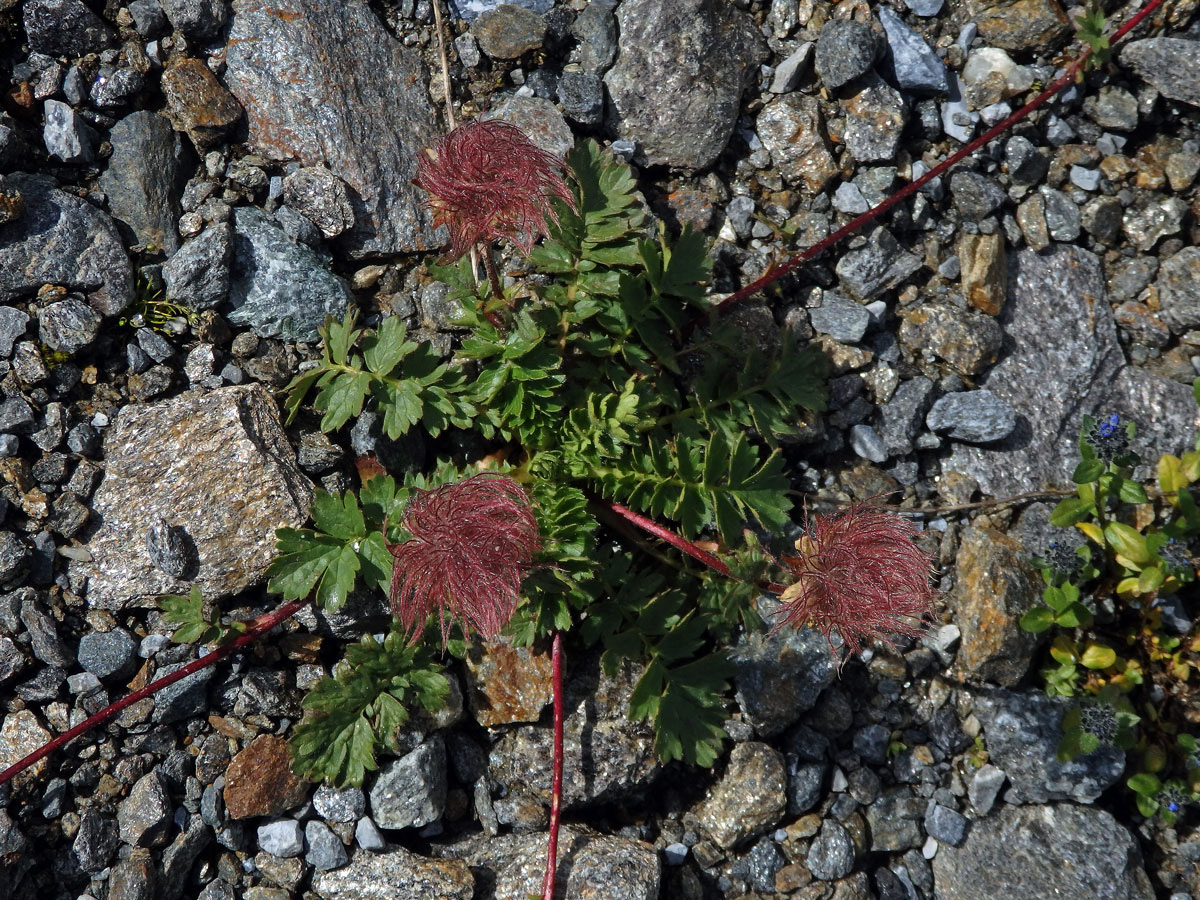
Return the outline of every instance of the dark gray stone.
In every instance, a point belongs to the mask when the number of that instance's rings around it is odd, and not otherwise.
[[[944,471],[956,471],[973,477],[986,495],[1003,496],[1068,484],[1078,457],[1079,418],[1086,413],[1100,420],[1114,412],[1139,424],[1134,448],[1145,460],[1156,460],[1165,452],[1181,454],[1191,446],[1189,438],[1200,426],[1200,417],[1190,387],[1163,379],[1136,367],[1125,367],[1098,257],[1073,245],[1057,244],[1040,254],[1025,250],[1010,255],[1007,300],[1001,318],[1006,344],[1005,355],[977,382],[1015,409],[1019,424],[1011,437],[988,448],[957,444],[942,464]]]
[[[34,657],[49,665],[68,667],[74,663],[75,658],[68,650],[58,634],[55,621],[41,607],[40,603],[30,597],[21,603],[20,617],[31,640]]]
[[[155,706],[154,721],[160,724],[167,724],[201,714],[207,709],[208,703],[207,693],[208,685],[214,674],[214,670],[210,666],[195,672],[154,694]],[[184,667],[186,662],[162,667],[156,674],[161,677],[171,674]]]
[[[924,827],[927,834],[942,843],[957,847],[961,845],[966,836],[968,823],[968,819],[956,810],[938,803],[932,803],[926,814],[924,821]]]
[[[615,133],[636,143],[640,158],[650,165],[665,164],[693,170],[709,166],[725,148],[736,123],[743,89],[758,76],[758,65],[767,58],[763,40],[749,17],[731,4],[709,0],[626,0],[616,9],[620,35],[617,61],[604,77],[611,102],[607,126]]]
[[[446,799],[446,759],[444,742],[440,736],[435,736],[405,756],[383,766],[369,792],[371,814],[374,821],[383,828],[421,828],[438,820],[444,811]]]
[[[226,0],[161,0],[164,11],[172,26],[190,38],[203,41],[216,37],[225,21],[227,9]]]
[[[807,865],[813,876],[822,881],[835,881],[845,877],[853,870],[855,852],[852,840],[843,826],[833,819],[826,819],[822,825],[820,834],[813,840],[806,858]]]
[[[913,442],[923,428],[925,416],[932,402],[933,382],[923,376],[918,376],[901,383],[889,401],[879,409],[879,429],[890,456],[901,456],[912,452],[914,446]]]
[[[159,0],[132,0],[126,5],[134,21],[134,26],[140,36],[147,39],[155,39],[166,33],[170,29],[170,24]]]
[[[1162,318],[1176,334],[1200,326],[1200,247],[1186,247],[1161,262],[1158,273],[1157,286]]]
[[[975,222],[992,214],[1008,199],[1005,191],[990,178],[975,172],[959,170],[953,173],[950,179],[950,188],[954,205],[966,221]]]
[[[92,456],[99,447],[99,436],[95,428],[88,423],[84,422],[73,426],[67,434],[66,440],[68,448],[74,453],[85,456]]]
[[[323,166],[300,168],[283,179],[283,201],[315,224],[324,237],[333,238],[354,226],[354,211],[345,183]]]
[[[203,822],[199,816],[190,816],[185,832],[179,834],[163,853],[160,871],[160,900],[178,900],[188,883],[188,875],[199,856],[212,841],[213,837],[212,829]]]
[[[132,230],[138,242],[164,249],[169,256],[179,248],[179,239],[176,224],[181,214],[179,198],[184,174],[185,153],[181,137],[164,117],[148,110],[141,110],[124,117],[113,126],[109,135],[113,153],[98,183],[107,196],[112,215]]]
[[[418,152],[433,143],[438,130],[429,98],[426,69],[416,48],[405,48],[384,26],[365,0],[320,4],[291,0],[269,5],[240,0],[233,7],[225,82],[247,110],[250,144],[259,155],[276,160],[298,160],[305,166],[325,165],[349,186],[355,225],[339,239],[343,248],[353,256],[429,250],[438,244],[422,194],[412,183]]]
[[[1076,240],[1080,235],[1082,224],[1079,206],[1065,193],[1044,186],[1039,189],[1045,204],[1044,214],[1050,237],[1056,241],[1067,242]]]
[[[844,113],[843,142],[858,162],[889,162],[895,159],[903,140],[903,133],[908,121],[908,107],[901,94],[876,73],[870,72],[856,81],[857,91],[839,101]]]
[[[30,0],[23,6],[23,22],[31,50],[51,56],[79,56],[111,46],[114,42],[114,36],[108,25],[80,0]]]
[[[0,358],[7,358],[11,356],[15,342],[23,336],[29,322],[29,317],[26,313],[9,306],[0,306]]]
[[[504,4],[480,15],[472,24],[471,31],[483,52],[493,59],[515,59],[527,52],[541,47],[547,33],[547,22],[544,17],[522,7],[510,4]]]
[[[1130,68],[1167,98],[1200,106],[1200,42],[1176,37],[1158,37],[1133,41],[1121,47],[1119,57],[1121,64]]]
[[[832,91],[867,74],[872,68],[884,44],[873,29],[866,24],[850,20],[830,20],[825,23],[816,43],[816,68],[823,84]]]
[[[366,808],[365,796],[361,788],[349,787],[339,790],[327,784],[321,784],[316,790],[312,799],[314,808],[321,817],[327,821],[339,823],[355,822],[364,815]]]
[[[213,224],[199,235],[189,241],[164,264],[162,272],[167,294],[173,302],[179,302],[197,310],[215,308],[225,301],[229,294],[234,243],[234,228],[229,222]]]
[[[831,292],[826,292],[823,297],[821,306],[808,310],[810,322],[817,333],[826,334],[843,343],[856,343],[861,340],[870,323],[870,314],[862,304]]]
[[[945,432],[953,440],[971,443],[987,443],[1002,440],[1012,434],[1017,425],[1017,413],[1009,403],[986,389],[951,393],[937,399],[926,417],[926,425],[934,432]]]
[[[66,163],[85,164],[93,162],[100,137],[68,104],[48,98],[44,105],[43,141],[49,154]]]
[[[25,212],[21,219],[0,231],[0,303],[11,303],[26,295],[32,295],[46,283],[58,284],[87,292],[90,305],[103,315],[114,315],[122,311],[132,299],[133,277],[123,243],[112,221],[105,213],[83,200],[58,189],[50,178],[18,173],[8,176],[8,182],[20,191],[25,201]]]
[[[860,729],[855,733],[852,744],[854,752],[858,754],[863,760],[873,765],[883,765],[887,759],[887,751],[890,740],[890,731],[882,725],[876,724],[870,724]]]
[[[905,24],[898,15],[885,5],[880,5],[876,10],[887,37],[887,52],[884,70],[902,90],[923,94],[948,92],[949,81],[945,65],[924,39]]]
[[[1049,160],[1026,136],[1014,135],[1005,142],[1005,160],[1009,176],[1014,184],[1028,186],[1035,185],[1046,176],[1049,166]]]
[[[48,305],[39,312],[39,337],[50,349],[73,353],[86,348],[97,336],[101,322],[101,315],[94,309],[75,297],[68,298]]]
[[[111,111],[124,106],[133,101],[142,90],[145,84],[145,76],[138,70],[128,67],[120,67],[102,66],[91,86],[89,93],[91,104],[99,109]]]
[[[98,873],[108,866],[116,852],[120,842],[117,825],[113,820],[94,808],[88,808],[83,811],[72,848],[82,870],[90,874]]]
[[[871,234],[865,247],[844,253],[835,267],[838,276],[853,298],[862,302],[870,301],[886,291],[897,286],[921,268],[922,260],[903,249],[889,230],[877,227]]]
[[[77,652],[79,664],[87,671],[102,679],[110,679],[118,680],[132,673],[137,661],[137,643],[128,632],[119,627],[108,632],[90,632],[81,638]]]
[[[581,124],[590,126],[597,125],[602,121],[604,113],[604,85],[599,76],[594,74],[568,71],[563,74],[558,86],[559,103],[565,116]]]
[[[171,822],[174,809],[167,786],[158,771],[154,770],[141,777],[131,788],[128,796],[118,804],[117,819],[122,841],[133,846],[153,846],[164,842]]]
[[[485,12],[496,9],[500,5],[509,4],[525,8],[539,14],[545,14],[554,8],[554,0],[448,0],[452,12],[458,17],[468,22],[472,22]]]
[[[899,852],[920,847],[924,841],[919,824],[924,814],[927,801],[912,794],[908,788],[899,788],[890,790],[867,808],[865,816],[871,837],[870,849],[874,852]]]
[[[584,72],[601,76],[612,64],[617,54],[617,24],[614,12],[618,0],[593,0],[582,10],[571,25],[571,34],[579,40],[580,62]]]
[[[305,825],[304,830],[307,848],[305,859],[308,864],[318,871],[328,871],[347,865],[348,858],[344,845],[325,823],[317,820],[310,820]]]
[[[978,819],[961,847],[941,846],[931,862],[939,900],[977,900],[982,897],[1054,897],[1063,900],[1151,900],[1155,895],[1142,864],[1139,842],[1106,811],[1066,803],[1029,807],[1006,806],[986,818]]]
[[[814,630],[785,628],[770,636],[750,631],[740,639],[731,654],[735,667],[736,696],[743,714],[760,736],[768,737],[781,733],[814,705],[821,693],[836,677],[835,665],[825,638]],[[764,616],[771,613],[764,609]]]
[[[730,866],[730,875],[748,882],[752,889],[764,893],[775,893],[775,874],[789,862],[776,842],[769,837],[759,840],[748,854]]]
[[[150,328],[140,327],[136,333],[137,344],[155,363],[163,363],[174,354],[174,348],[164,336]]]
[[[27,432],[35,422],[33,410],[29,403],[21,395],[0,401],[0,432]]]
[[[29,547],[16,535],[9,531],[0,531],[0,585],[16,578],[26,570],[30,557]],[[0,404],[0,418],[3,413],[3,404]]]
[[[287,340],[316,341],[317,330],[328,314],[340,319],[353,298],[345,282],[327,270],[312,250],[293,241],[262,212],[254,208],[240,207],[234,211],[234,256],[229,300],[232,310],[227,317],[230,324],[250,326],[260,337],[280,337]]]
[[[1112,747],[1103,747],[1067,762],[1058,762],[1057,748],[1062,735],[1061,721],[1072,702],[1062,697],[1050,698],[1040,691],[1020,693],[996,688],[976,698],[975,712],[984,726],[990,760],[1006,773],[1012,785],[1004,797],[1009,803],[1043,803],[1066,800],[1089,804],[1120,779],[1125,769],[1125,751]]]
[[[799,816],[814,808],[824,796],[828,764],[823,762],[800,764],[789,772],[787,786],[787,814]]]

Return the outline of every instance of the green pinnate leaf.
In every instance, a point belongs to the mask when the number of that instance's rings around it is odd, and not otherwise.
[[[328,432],[337,430],[351,418],[360,415],[372,381],[370,375],[364,372],[331,371],[324,374],[318,383],[320,387],[315,402],[316,408],[324,413],[321,424],[322,431]]]
[[[417,348],[418,344],[406,340],[406,330],[402,319],[397,316],[390,316],[382,321],[376,331],[366,336],[362,341],[363,360],[370,372],[383,376],[389,375],[407,355]]]
[[[316,528],[331,536],[345,540],[351,540],[365,536],[365,521],[356,496],[351,491],[341,495],[331,494],[318,489],[315,494],[311,515]]]

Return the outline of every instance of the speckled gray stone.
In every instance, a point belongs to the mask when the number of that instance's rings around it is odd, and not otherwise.
[[[131,673],[136,660],[137,644],[125,629],[117,628],[107,632],[89,632],[80,639],[78,650],[78,661],[84,669],[102,679],[118,678]]]
[[[610,98],[608,126],[616,134],[636,142],[641,157],[649,165],[665,164],[693,170],[709,166],[726,147],[737,119],[743,89],[758,73],[758,64],[767,58],[761,37],[750,18],[733,5],[702,0],[625,0],[618,8],[619,50],[615,65],[604,75]]]
[[[806,858],[807,865],[814,877],[822,881],[835,881],[844,877],[853,870],[854,860],[854,847],[850,837],[843,826],[833,819],[826,819],[822,825],[820,834],[813,840]]]
[[[139,110],[124,117],[111,128],[108,138],[114,149],[99,182],[100,187],[106,194],[113,217],[130,227],[139,243],[155,245],[171,255],[180,245],[176,224],[181,214],[180,197],[183,186],[185,158],[182,138],[164,117],[150,110]]]
[[[371,818],[382,828],[421,828],[440,818],[446,803],[446,759],[443,738],[435,736],[403,757],[383,766],[369,792]]]
[[[1016,412],[1007,402],[985,389],[951,393],[937,399],[926,417],[926,425],[934,432],[946,432],[951,439],[973,443],[987,443],[1004,439],[1012,433],[1017,423]]]
[[[341,841],[324,822],[310,819],[305,825],[304,833],[307,850],[305,857],[307,863],[318,871],[326,871],[343,867],[348,861],[348,855]]]
[[[432,859],[420,856],[399,846],[380,853],[355,853],[347,866],[330,871],[317,871],[312,878],[312,890],[324,900],[396,900],[407,897],[446,900],[471,900],[475,890],[475,880],[465,862],[453,859]]]
[[[292,819],[278,819],[259,826],[257,830],[257,838],[259,847],[268,853],[281,858],[297,857],[304,852],[304,832],[299,822]]]

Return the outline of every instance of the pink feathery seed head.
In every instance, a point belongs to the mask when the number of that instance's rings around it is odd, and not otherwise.
[[[519,483],[504,475],[485,473],[427,491],[416,490],[401,519],[411,538],[390,548],[394,561],[390,601],[394,613],[414,642],[433,611],[438,610],[444,644],[448,638],[450,621],[457,620],[467,635],[473,629],[489,640],[497,636],[511,619],[517,605],[523,569],[529,565],[541,545],[530,499]]]
[[[477,120],[458,126],[419,156],[417,177],[412,182],[430,195],[428,203],[436,226],[445,224],[451,237],[447,260],[459,259],[474,246],[502,238],[510,241],[526,256],[539,236],[546,233],[549,221],[559,221],[550,199],[556,196],[577,211],[575,199],[563,177],[564,163],[532,142],[520,128],[494,119],[485,121]]]
[[[852,654],[858,654],[875,639],[890,644],[892,635],[918,636],[925,627],[924,621],[933,612],[935,593],[929,585],[933,567],[930,555],[913,541],[918,529],[908,520],[879,507],[859,504],[827,516],[805,516],[805,536],[796,542],[797,556],[783,556],[781,563],[796,579],[783,591],[774,632],[786,625],[811,627],[823,633],[833,649],[832,634],[835,628]]]

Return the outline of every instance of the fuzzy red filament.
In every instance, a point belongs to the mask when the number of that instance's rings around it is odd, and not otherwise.
[[[913,541],[917,528],[908,520],[882,509],[861,504],[827,516],[806,517],[805,536],[796,542],[797,556],[784,556],[780,562],[796,580],[782,594],[774,631],[786,625],[811,627],[823,633],[833,648],[832,633],[835,628],[852,654],[858,654],[875,639],[889,644],[891,635],[918,636],[924,628],[923,619],[932,613],[935,595],[930,586],[931,557]]]
[[[431,613],[438,611],[443,641],[447,641],[451,622],[458,621],[466,635],[473,629],[486,639],[496,638],[510,620],[517,605],[522,573],[541,546],[529,496],[519,484],[507,476],[486,473],[427,491],[416,491],[405,510],[402,521],[411,538],[390,548],[394,561],[390,600],[395,615],[415,642]]]
[[[565,168],[562,161],[535,145],[519,128],[497,120],[475,121],[456,127],[418,158],[418,173],[413,183],[428,192],[435,225],[446,225],[450,236],[449,261],[460,258],[474,246],[505,238],[527,256],[538,237],[545,233],[549,221],[559,221],[550,199],[557,196],[574,210],[577,204],[561,173]]]

